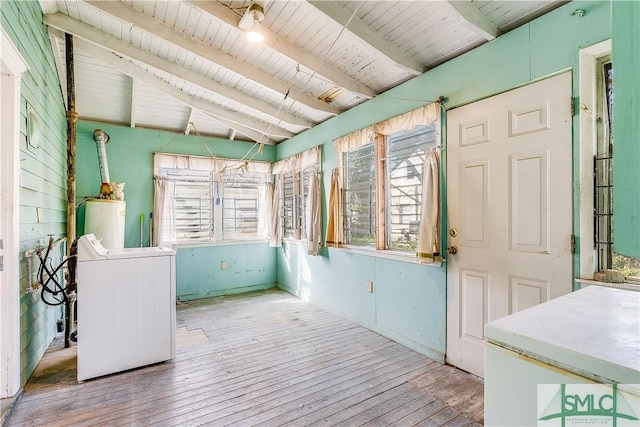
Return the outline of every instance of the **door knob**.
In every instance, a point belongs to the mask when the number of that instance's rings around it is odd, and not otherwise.
[[[455,246],[451,246],[446,248],[446,252],[451,255],[453,255],[457,253],[457,247]]]

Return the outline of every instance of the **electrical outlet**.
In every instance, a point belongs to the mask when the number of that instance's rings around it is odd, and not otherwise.
[[[373,281],[368,281],[367,284],[367,292],[372,293],[373,293]]]
[[[227,262],[225,261],[221,261],[221,268],[222,270],[226,270],[227,268]]]

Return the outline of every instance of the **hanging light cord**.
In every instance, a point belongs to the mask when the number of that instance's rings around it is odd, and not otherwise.
[[[309,75],[303,86],[299,91],[299,95],[302,94],[309,84],[312,78],[314,78],[318,71],[324,64],[328,56],[335,46],[335,45],[354,18],[357,12],[365,0],[361,0],[347,21],[342,27],[340,31],[324,54],[321,61]],[[289,89],[282,100],[276,113],[275,116],[278,120],[275,126],[279,126],[283,119],[278,117],[279,114],[283,107],[285,102],[289,96],[290,89]],[[268,134],[269,140],[273,134],[269,132],[275,124],[270,123],[266,131],[261,135],[265,136]],[[285,112],[289,113],[298,100],[296,96]],[[294,79],[296,74],[301,71],[298,65],[296,67],[296,72],[289,81],[289,84]],[[249,160],[251,159],[262,150],[258,150]],[[260,139],[255,144],[261,144]],[[252,147],[249,152],[254,148]]]

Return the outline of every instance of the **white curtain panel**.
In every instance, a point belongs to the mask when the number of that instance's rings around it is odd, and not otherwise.
[[[308,254],[316,256],[319,252],[321,240],[321,229],[322,225],[321,208],[321,198],[320,177],[320,173],[314,173],[309,176],[309,193],[306,208],[306,230],[308,250]]]
[[[273,165],[272,174],[277,175],[289,172],[299,172],[310,166],[316,164],[320,165],[321,148],[318,146],[276,162]]]
[[[276,180],[276,183],[270,183],[266,186],[267,191],[266,198],[267,196],[270,228],[270,247],[282,247],[282,230],[280,210],[281,210],[281,180]]]
[[[369,127],[356,131],[334,140],[334,151],[337,153],[344,153],[361,147],[371,142],[376,137],[372,126]]]
[[[258,209],[258,222],[257,237],[261,239],[265,239],[270,237],[271,224],[270,221],[270,213],[269,209]],[[268,207],[273,196],[273,183],[266,183],[258,187],[259,195],[259,205]]]
[[[153,223],[153,241],[156,246],[165,247],[173,245],[177,243],[177,237],[175,233],[175,219],[173,211],[175,185],[173,181],[167,180],[159,176],[154,176]]]
[[[439,158],[437,149],[431,149],[428,153],[423,167],[422,198],[422,208],[418,235],[417,260],[422,263],[432,263],[441,261],[439,237]]]
[[[440,104],[436,103],[432,103],[398,116],[392,118],[374,125],[373,129],[376,133],[384,135],[390,135],[398,131],[415,129],[414,128],[419,125],[428,125],[436,121],[440,115]]]
[[[428,125],[439,119],[440,115],[440,104],[434,102],[419,108],[365,128],[351,133],[334,140],[334,150],[337,154],[347,152],[361,147],[369,143],[374,140],[377,134],[386,135],[390,135],[398,131],[414,129],[417,125]]]

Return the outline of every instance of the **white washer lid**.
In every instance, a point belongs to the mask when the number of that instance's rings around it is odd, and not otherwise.
[[[174,256],[175,252],[173,249],[161,247],[142,247],[138,248],[108,249],[104,248],[94,234],[82,235],[78,240],[78,262],[88,261],[122,259],[161,256]]]
[[[113,259],[136,258],[144,257],[165,256],[170,256],[175,255],[175,251],[173,249],[162,247],[139,247],[137,248],[111,249],[107,250],[106,259]]]

